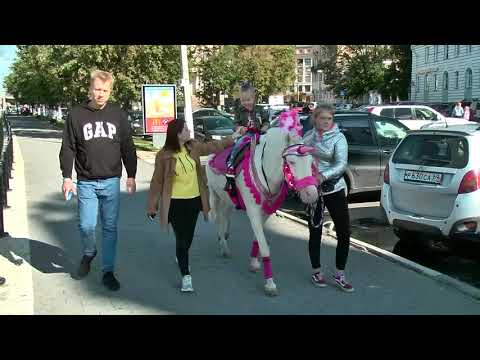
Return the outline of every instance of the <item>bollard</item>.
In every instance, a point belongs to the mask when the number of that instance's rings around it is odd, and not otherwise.
[[[4,231],[4,218],[3,211],[4,207],[3,188],[3,164],[1,164],[0,167],[0,172],[2,173],[0,177],[0,238],[6,237],[10,235],[8,233]]]
[[[5,164],[3,160],[0,160],[0,178],[1,182],[0,192],[2,203],[1,205],[2,209],[8,208],[8,204],[7,193],[5,176],[6,174],[4,170],[5,170]]]

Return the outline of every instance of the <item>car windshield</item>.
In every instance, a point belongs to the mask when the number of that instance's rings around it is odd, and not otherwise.
[[[205,124],[207,129],[210,130],[231,129],[233,129],[234,126],[232,120],[226,117],[210,117],[205,119]]]
[[[393,164],[394,163],[451,168],[462,169],[468,164],[468,143],[466,139],[460,136],[444,135],[426,135],[416,134],[408,136],[399,146],[392,159]]]
[[[437,116],[435,113],[428,109],[422,108],[417,108],[415,109],[417,117],[417,118],[421,120],[437,120]]]

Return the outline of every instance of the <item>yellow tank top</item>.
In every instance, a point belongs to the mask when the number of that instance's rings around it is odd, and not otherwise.
[[[176,158],[175,175],[172,186],[172,198],[177,199],[191,199],[200,196],[199,186],[195,161],[190,157],[185,147],[182,147],[181,151],[173,156]]]

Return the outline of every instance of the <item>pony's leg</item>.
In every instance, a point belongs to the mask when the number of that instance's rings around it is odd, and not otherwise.
[[[250,254],[250,261],[249,270],[252,272],[256,272],[260,270],[261,266],[261,265],[258,258],[259,252],[259,246],[258,242],[255,238],[252,243],[252,248]]]
[[[221,256],[226,257],[231,257],[231,252],[228,245],[227,241],[230,235],[230,220],[232,211],[232,207],[222,201],[223,207],[222,205],[222,211],[221,218],[222,220],[220,225],[218,228],[218,233]]]
[[[255,238],[252,243],[252,246],[250,254],[250,261],[249,270],[252,272],[256,272],[260,270],[261,266],[260,262],[258,258],[259,254],[259,246],[258,242]],[[264,224],[268,216],[264,216],[263,223]]]
[[[264,276],[266,280],[266,283],[264,288],[267,295],[272,296],[278,295],[278,291],[276,285],[273,280],[273,275],[271,267],[270,256],[270,250],[268,245],[264,234],[263,227],[264,218],[262,210],[259,206],[255,205],[247,208],[247,213],[251,223],[252,228],[258,242],[260,255],[263,259],[264,271]]]

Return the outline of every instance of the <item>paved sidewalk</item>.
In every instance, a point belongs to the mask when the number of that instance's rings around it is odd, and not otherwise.
[[[10,187],[13,191],[8,192],[8,203],[11,207],[4,210],[4,222],[6,230],[10,236],[0,240],[0,272],[7,280],[5,285],[0,287],[0,315],[28,315],[33,314],[33,289],[32,268],[30,264],[30,248],[24,239],[29,239],[26,192],[25,181],[24,163],[17,138],[13,139],[14,162],[12,174],[13,178],[10,181]]]
[[[124,180],[122,186],[117,267],[116,271],[123,288],[113,294],[101,286],[100,256],[94,261],[91,274],[82,281],[73,280],[70,273],[76,270],[80,256],[80,242],[76,222],[76,199],[66,204],[59,191],[61,178],[58,166],[58,153],[61,142],[60,133],[47,128],[40,122],[28,119],[14,119],[13,126],[24,162],[27,217],[10,217],[5,228],[12,233],[13,242],[1,244],[7,248],[12,247],[17,256],[26,257],[24,265],[18,267],[5,261],[4,252],[0,258],[0,267],[13,265],[12,269],[26,269],[31,265],[32,283],[9,284],[18,287],[19,294],[33,293],[33,314],[480,314],[480,304],[462,293],[422,275],[356,248],[351,248],[347,272],[356,289],[355,293],[347,294],[332,286],[317,288],[310,283],[310,268],[308,258],[308,230],[302,225],[274,216],[269,219],[266,226],[266,234],[271,246],[273,271],[280,295],[272,299],[263,294],[264,276],[247,271],[249,247],[253,236],[246,215],[235,211],[230,242],[233,257],[229,259],[219,258],[214,226],[200,218],[190,255],[195,294],[182,294],[179,290],[180,276],[175,260],[175,245],[172,233],[161,233],[158,224],[147,221],[145,217],[145,206],[153,165],[141,160],[138,165],[137,192],[133,197],[126,194]],[[334,266],[335,252],[335,240],[327,236],[322,246],[322,263],[328,274]],[[17,313],[14,298],[5,295],[0,304],[4,313]],[[19,244],[26,244],[31,251],[21,251]],[[15,226],[18,230],[28,228],[28,232],[14,232]],[[17,185],[11,193],[22,192]]]

